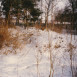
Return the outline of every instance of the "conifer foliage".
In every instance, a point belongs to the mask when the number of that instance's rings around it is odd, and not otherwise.
[[[28,22],[32,21],[36,22],[34,21],[37,21],[41,13],[41,12],[37,6],[37,3],[39,0],[34,1],[36,0],[2,0],[2,4],[3,8],[2,9],[3,13],[5,16],[5,20],[7,24],[10,24],[11,22],[11,18],[16,17],[16,23],[19,24],[20,17],[21,18],[23,19],[25,24],[27,25]]]

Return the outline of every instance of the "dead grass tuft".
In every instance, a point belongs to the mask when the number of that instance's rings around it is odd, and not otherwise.
[[[37,29],[41,29],[41,25],[37,25],[36,23],[35,28]]]
[[[77,77],[77,70],[73,73],[75,73],[74,77]]]
[[[68,46],[68,51],[72,51],[71,50],[76,48],[73,44],[69,43]]]
[[[48,31],[48,29],[54,31],[58,33],[62,33],[63,27],[64,26],[59,25],[61,26],[57,25],[52,26],[50,23],[47,28]],[[37,25],[36,23],[35,28],[37,29],[41,29],[42,30],[46,29],[46,26]]]
[[[20,31],[18,29],[16,33],[12,35],[12,31],[7,26],[0,26],[0,49],[1,51],[0,51],[0,54],[5,54],[6,55],[10,53],[16,54],[17,52],[16,49],[20,48],[19,49],[22,49],[22,47],[24,47],[25,44],[27,43],[31,43],[31,39],[30,38],[33,34],[32,33],[26,34],[25,33],[20,33]],[[5,48],[5,50],[2,51],[3,48]],[[12,48],[11,50],[9,49],[11,47]],[[12,26],[11,29],[12,29]],[[7,47],[8,47],[8,48]],[[7,49],[6,49],[7,48]]]
[[[11,28],[15,28],[16,30],[16,26],[12,24],[7,27]]]
[[[8,32],[8,27],[6,26],[0,26],[0,50],[2,47],[4,42],[8,42],[10,38],[10,34]]]
[[[62,26],[53,25],[55,26],[53,27],[52,25],[50,29],[53,31],[57,32],[58,33],[62,33],[63,28],[62,27]]]
[[[20,47],[21,46],[21,42],[19,42],[18,37],[19,37],[18,34],[18,32],[15,37],[11,36],[11,32],[8,31],[8,27],[6,26],[0,26],[0,49],[4,48],[5,47],[12,47],[15,51],[15,49]],[[12,51],[8,51],[8,50],[2,53],[3,54],[7,55],[8,53],[12,53]]]
[[[57,44],[53,47],[56,49],[61,47],[61,46]]]

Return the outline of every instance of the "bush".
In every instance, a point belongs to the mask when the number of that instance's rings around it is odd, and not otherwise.
[[[8,32],[8,27],[6,26],[0,26],[0,50],[2,48],[3,44],[3,43],[7,41],[8,42],[10,38],[10,34]]]

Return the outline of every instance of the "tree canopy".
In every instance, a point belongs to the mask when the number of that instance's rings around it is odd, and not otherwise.
[[[69,0],[69,6],[66,6],[63,12],[59,12],[57,16],[56,15],[56,20],[58,20],[59,22],[59,20],[67,22],[65,21],[69,22],[74,23],[77,21],[77,0]]]
[[[3,8],[2,7],[3,13],[5,16],[6,23],[9,24],[10,22],[10,18],[12,17],[16,17],[17,24],[18,22],[19,24],[19,19],[22,18],[23,18],[24,21],[28,22],[28,18],[30,22],[31,19],[33,19],[33,21],[37,21],[41,13],[40,9],[38,8],[37,7],[37,2],[40,0],[2,0],[2,4]]]

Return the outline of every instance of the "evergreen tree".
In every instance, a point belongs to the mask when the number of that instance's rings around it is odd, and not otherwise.
[[[22,7],[21,0],[14,0],[13,2],[13,6],[12,13],[14,17],[15,15],[16,19],[16,24],[19,24],[19,20],[21,16],[22,12]]]
[[[19,24],[20,17],[21,18],[23,18],[23,21],[24,19],[26,26],[29,20],[30,22],[31,18],[32,18],[36,20],[36,18],[37,20],[40,14],[41,13],[39,9],[37,9],[37,4],[36,3],[40,0],[12,0],[14,1],[10,0],[3,0],[2,2],[3,10],[2,8],[3,12],[3,13],[5,16],[5,20],[8,25],[10,23],[10,19],[11,17],[10,16],[14,17],[15,15],[17,24]]]
[[[3,12],[3,13],[5,16],[5,20],[6,24],[10,24],[10,12],[12,5],[13,1],[11,0],[3,0],[2,2],[3,10],[2,8]]]
[[[32,17],[31,20],[35,22],[36,21],[37,21],[39,17],[42,12],[37,8],[36,9],[32,9],[31,12]]]
[[[26,25],[28,25],[28,21],[32,20],[33,21],[35,22],[38,18],[40,14],[41,13],[39,9],[35,8],[37,6],[36,2],[38,2],[38,0],[22,0],[22,5],[24,13],[24,20]]]

